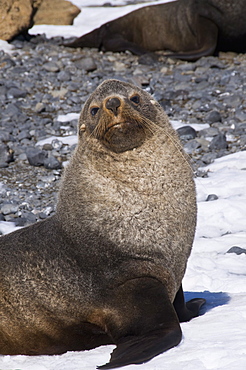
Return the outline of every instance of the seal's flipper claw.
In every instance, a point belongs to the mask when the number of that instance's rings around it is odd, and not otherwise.
[[[138,336],[131,336],[121,339],[112,353],[111,356],[110,362],[104,365],[97,367],[99,369],[111,369],[124,366],[131,364],[140,364],[148,361],[159,354],[179,344],[181,340],[182,336],[181,330],[178,322],[176,325],[172,324],[172,326],[154,330],[144,335]]]

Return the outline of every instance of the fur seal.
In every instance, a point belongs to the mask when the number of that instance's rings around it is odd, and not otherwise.
[[[48,219],[0,237],[1,262],[0,267],[0,354],[15,355],[60,354],[70,350],[75,351],[89,349],[105,344],[117,344],[109,363],[98,368],[107,369],[145,362],[179,343],[182,335],[179,321],[187,321],[199,314],[200,306],[206,301],[198,298],[185,303],[182,288],[182,280],[192,245],[196,223],[196,199],[192,171],[176,135],[160,105],[146,92],[133,85],[115,80],[107,80],[100,85],[88,99],[84,106],[79,119],[79,143],[66,169],[59,194],[56,214]]]
[[[144,7],[105,24],[100,27],[68,44],[69,47],[95,47],[105,51],[113,51],[118,52],[128,50],[137,55],[160,50],[169,50],[173,53],[168,55],[169,56],[186,60],[196,60],[203,56],[212,55],[216,52],[221,51],[225,51],[246,52],[246,0],[179,0],[172,2]]]

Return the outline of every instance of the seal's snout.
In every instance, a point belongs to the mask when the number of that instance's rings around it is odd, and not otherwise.
[[[120,100],[116,97],[112,97],[114,98],[110,98],[106,101],[106,105],[105,105],[107,109],[113,112],[116,117],[118,114],[118,108],[119,108],[121,104]]]

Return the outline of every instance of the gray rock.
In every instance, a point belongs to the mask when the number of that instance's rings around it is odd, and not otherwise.
[[[234,246],[230,248],[227,252],[228,253],[234,253],[238,255],[243,254],[243,253],[246,254],[246,249],[236,246]]]
[[[48,62],[44,64],[43,67],[47,72],[59,72],[60,70],[59,66],[56,63],[52,62]]]
[[[14,203],[9,203],[7,202],[2,205],[0,210],[3,215],[7,215],[18,212],[19,207],[18,204]]]
[[[90,57],[88,57],[84,58],[78,59],[74,61],[74,65],[80,70],[84,70],[88,72],[91,72],[96,70],[97,68],[97,66],[94,59]]]
[[[206,201],[213,201],[218,199],[218,196],[215,194],[209,194],[206,199]]]
[[[201,148],[201,144],[197,141],[196,140],[192,140],[188,142],[184,145],[184,149],[187,154],[191,154],[195,152],[197,152],[198,149]]]
[[[220,133],[221,134],[216,135],[212,140],[209,146],[210,150],[214,150],[225,149],[228,147],[228,144],[226,140],[226,136],[224,134]]]
[[[194,129],[190,126],[184,126],[177,129],[178,136],[179,134],[180,139],[187,140],[195,139],[197,135],[195,129]]]
[[[14,160],[13,154],[13,150],[12,150],[5,144],[1,144],[0,142],[0,168],[3,168],[8,166],[8,164]]]
[[[61,169],[62,167],[61,161],[60,163],[54,156],[49,156],[49,157],[44,159],[44,167],[47,169],[53,170],[54,169]]]
[[[27,93],[27,92],[18,88],[14,87],[13,87],[9,89],[7,93],[7,97],[10,99],[15,98],[22,98],[26,97]]]
[[[213,111],[209,113],[208,114],[205,118],[205,119],[208,123],[221,122],[221,114],[217,111]]]
[[[36,148],[31,148],[33,147],[26,149],[26,153],[29,164],[33,166],[40,166],[44,165],[44,162],[48,154],[46,151]]]

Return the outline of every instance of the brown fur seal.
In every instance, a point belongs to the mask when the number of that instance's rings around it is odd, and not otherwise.
[[[135,54],[139,55],[150,51],[169,50],[173,52],[170,56],[187,60],[195,60],[203,56],[210,55],[221,50],[225,51],[246,52],[246,0],[179,0],[174,2],[144,7],[134,11],[126,15],[107,23],[67,45],[71,47],[95,47],[105,51],[123,51],[128,50]]]
[[[56,214],[50,218],[0,238],[1,261],[0,266],[0,354],[59,354],[69,350],[86,350],[105,344],[117,344],[109,363],[100,367],[106,369],[145,362],[179,343],[182,335],[179,321],[186,321],[198,315],[200,306],[204,303],[204,299],[195,299],[185,304],[181,284],[192,245],[196,222],[196,199],[192,172],[177,137],[160,105],[146,92],[135,86],[115,80],[107,80],[100,85],[85,103],[79,122],[79,142],[72,158],[66,169],[59,196]]]

